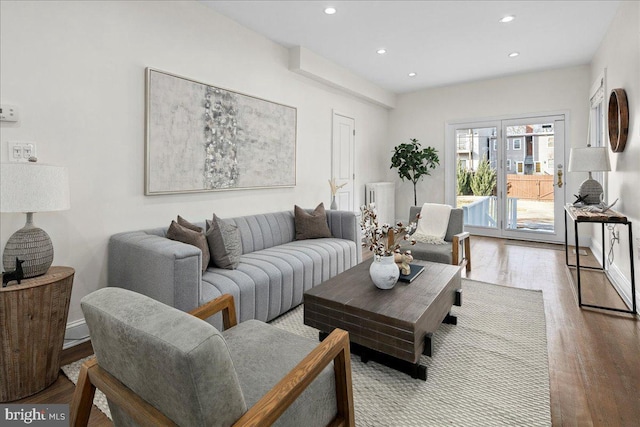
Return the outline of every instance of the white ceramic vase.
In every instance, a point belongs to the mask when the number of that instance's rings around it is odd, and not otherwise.
[[[375,285],[380,289],[390,289],[394,287],[399,277],[399,270],[394,261],[394,255],[379,257],[375,256],[369,270],[370,276]]]

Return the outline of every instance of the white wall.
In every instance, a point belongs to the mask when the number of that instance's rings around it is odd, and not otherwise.
[[[399,143],[406,142],[411,138],[417,138],[423,147],[432,146],[437,149],[440,157],[440,167],[418,184],[418,205],[427,202],[445,203],[445,132],[447,123],[458,121],[524,114],[569,111],[570,118],[566,123],[567,135],[566,143],[572,146],[582,145],[586,138],[589,82],[589,66],[574,67],[519,75],[431,89],[397,96],[397,108],[390,112],[390,125],[389,150]],[[408,218],[408,206],[413,203],[413,188],[410,182],[401,183],[394,169],[387,173],[396,183],[396,214],[399,219]],[[572,195],[584,177],[565,173],[567,201],[573,201]]]
[[[364,194],[364,183],[381,180],[385,175],[388,114],[386,109],[355,98],[288,71],[288,50],[242,27],[198,2],[126,1],[96,2],[4,2],[0,3],[0,72],[1,102],[20,106],[21,120],[18,124],[2,123],[0,129],[0,161],[7,162],[7,140],[36,141],[40,162],[68,166],[71,179],[71,211],[35,214],[35,222],[50,234],[56,248],[54,264],[73,266],[76,270],[69,322],[82,318],[79,302],[81,297],[106,285],[106,250],[109,236],[117,232],[167,225],[178,214],[195,221],[201,221],[215,212],[222,217],[292,209],[294,204],[312,208],[321,200],[328,206],[330,199],[329,187],[332,108],[354,116],[357,129],[357,196]],[[298,117],[297,150],[297,187],[288,189],[244,190],[168,196],[144,197],[144,69],[149,66],[221,87],[297,107]],[[11,234],[24,225],[25,217],[20,214],[1,214],[0,243],[3,248]]]
[[[640,2],[621,2],[616,14],[607,33],[591,63],[591,81],[595,81],[606,67],[606,105],[608,105],[609,94],[613,88],[624,88],[627,95],[630,115],[629,122],[629,133],[625,150],[621,153],[610,153],[612,171],[608,173],[607,191],[609,201],[620,199],[614,208],[626,216],[633,224],[633,235],[640,239],[640,67]],[[622,275],[620,284],[631,296],[628,231],[626,226],[619,226],[620,244],[615,246],[614,253],[615,259],[612,273]],[[638,277],[640,244],[636,242],[634,246],[636,273],[636,288],[639,284]],[[595,244],[600,245],[600,239],[594,239]]]

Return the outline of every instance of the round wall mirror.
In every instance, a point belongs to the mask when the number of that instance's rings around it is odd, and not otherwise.
[[[608,122],[610,145],[612,152],[621,152],[624,150],[628,134],[629,115],[627,98],[625,90],[621,88],[612,89],[609,100],[608,113]]]

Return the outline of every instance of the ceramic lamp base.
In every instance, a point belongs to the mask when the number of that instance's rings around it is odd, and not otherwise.
[[[51,239],[45,231],[35,226],[27,219],[27,225],[13,234],[8,240],[3,253],[3,266],[5,271],[10,271],[15,270],[16,258],[26,261],[22,265],[24,273],[24,278],[29,278],[45,274],[48,270],[52,263],[54,251]]]
[[[590,205],[599,204],[601,201],[601,196],[603,193],[603,189],[600,183],[592,178],[587,178],[581,185],[579,189],[579,194],[582,199],[586,205]]]

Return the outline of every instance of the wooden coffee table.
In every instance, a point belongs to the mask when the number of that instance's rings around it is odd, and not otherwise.
[[[370,261],[364,262],[305,292],[304,297],[304,323],[320,330],[321,339],[337,327],[349,332],[353,353],[361,355],[363,361],[374,360],[407,373],[413,377],[426,380],[427,368],[419,363],[421,354],[432,356],[432,335],[442,322],[457,324],[457,318],[449,313],[452,305],[461,305],[461,278],[460,267],[444,264],[413,260],[414,264],[424,265],[426,270],[411,283],[399,282],[391,290],[381,290],[374,285],[369,276]]]

